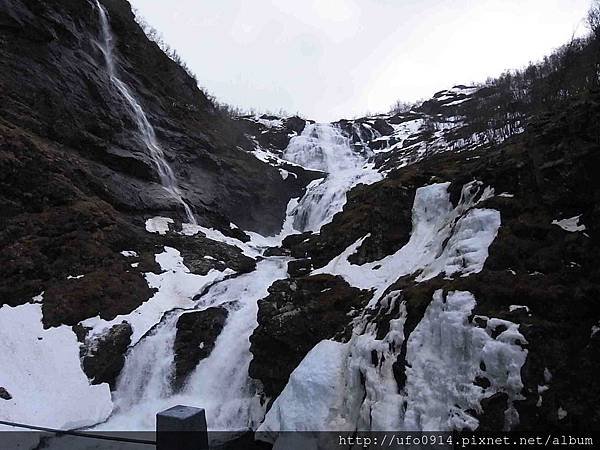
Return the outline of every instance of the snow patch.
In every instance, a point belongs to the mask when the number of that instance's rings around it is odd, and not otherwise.
[[[43,329],[41,304],[26,304],[17,307],[3,306],[0,311],[0,386],[6,387],[13,398],[7,401],[3,400],[0,410],[0,419],[3,420],[61,429],[69,429],[92,425],[106,419],[112,411],[111,393],[108,384],[91,385],[80,366],[78,341],[70,327],[64,325],[48,329]]]
[[[92,328],[88,334],[88,339],[96,338],[105,333],[112,326],[126,321],[131,325],[133,332],[130,344],[135,345],[144,334],[160,321],[164,313],[174,308],[190,308],[194,306],[193,297],[209,284],[234,273],[230,268],[222,272],[212,269],[205,275],[192,274],[185,265],[179,251],[170,247],[164,247],[164,251],[155,256],[156,261],[164,272],[158,275],[150,272],[144,274],[150,288],[154,288],[158,290],[150,299],[128,314],[120,315],[109,321],[102,319],[98,316],[81,321],[82,326]]]
[[[145,225],[147,231],[153,233],[157,233],[162,235],[166,234],[169,230],[169,225],[174,223],[173,219],[170,218],[157,216],[157,217],[150,218],[146,220]]]
[[[509,311],[512,312],[513,312],[520,309],[524,309],[526,312],[530,312],[530,308],[524,305],[510,305],[509,307]]]
[[[568,414],[566,410],[561,407],[559,407],[557,413],[558,420],[562,420],[567,417]]]
[[[199,233],[204,234],[207,238],[215,241],[224,243],[237,248],[241,250],[244,255],[253,258],[260,255],[260,251],[259,246],[252,241],[245,243],[236,238],[227,236],[218,230],[211,228],[209,228],[199,225],[187,223],[183,223],[181,234],[188,236],[193,236]]]
[[[585,231],[587,227],[583,224],[580,224],[581,215],[578,215],[567,219],[557,220],[553,220],[552,224],[558,226],[564,230],[570,232],[576,232]]]

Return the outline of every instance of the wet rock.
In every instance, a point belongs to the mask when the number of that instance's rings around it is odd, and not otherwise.
[[[11,394],[3,387],[0,387],[0,399],[7,400],[11,400],[12,398]]]
[[[174,384],[176,389],[181,388],[185,380],[196,367],[201,360],[209,356],[214,347],[217,338],[221,332],[225,324],[228,314],[226,309],[219,307],[212,307],[205,310],[186,313],[182,314],[178,320],[176,326],[177,330],[174,345],[175,373]]]
[[[381,135],[389,135],[393,133],[395,129],[384,120],[380,118],[379,118],[375,120],[373,124],[373,128],[378,131]]]
[[[250,376],[262,381],[265,394],[272,399],[279,394],[287,382],[290,374],[312,347],[322,340],[332,338],[343,333],[350,320],[349,314],[353,309],[357,310],[369,301],[371,294],[349,286],[342,278],[328,275],[318,275],[309,277],[276,281],[269,289],[269,296],[259,302],[258,325],[250,339],[253,356],[249,370]]]
[[[309,259],[302,259],[300,260],[293,260],[288,263],[288,274],[293,278],[297,277],[301,277],[310,274],[312,267],[312,261]]]
[[[112,326],[109,331],[96,340],[87,343],[89,348],[82,359],[82,366],[84,371],[93,384],[108,383],[113,391],[115,389],[117,379],[125,363],[125,354],[131,342],[132,329],[129,323],[123,321],[122,323]]]
[[[508,407],[508,394],[500,392],[482,400],[481,401],[481,405],[483,412],[478,416],[479,424],[477,431],[485,432],[496,431],[496,432],[504,430],[504,424],[505,420],[504,416],[505,412]]]
[[[289,250],[281,247],[270,247],[265,250],[263,254],[265,257],[276,256],[289,256]]]
[[[203,237],[199,235],[193,236],[186,236],[170,234],[161,241],[166,245],[173,247],[179,250],[186,266],[193,273],[201,275],[205,275],[212,269],[224,271],[227,267],[239,273],[245,273],[254,270],[256,266],[255,260],[243,254],[239,248]]]

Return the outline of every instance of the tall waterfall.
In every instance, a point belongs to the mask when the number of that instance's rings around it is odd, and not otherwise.
[[[102,40],[98,44],[104,56],[109,76],[112,83],[130,107],[143,142],[148,150],[149,154],[156,166],[162,186],[169,194],[172,198],[182,205],[189,223],[196,224],[196,220],[190,207],[184,200],[178,185],[176,178],[172,169],[166,160],[164,153],[156,137],[155,131],[148,119],[142,107],[135,98],[132,92],[124,82],[118,77],[113,52],[114,48],[113,37],[110,26],[107,13],[101,4],[96,0],[96,3],[99,14],[102,34]]]
[[[283,156],[286,160],[301,165],[306,168],[326,172],[326,177],[322,179],[313,181],[307,188],[306,193],[292,213],[294,217],[293,227],[299,231],[318,231],[324,224],[329,222],[336,213],[341,211],[346,201],[346,192],[359,183],[371,183],[380,179],[382,175],[372,170],[364,170],[368,158],[353,149],[349,138],[345,136],[340,128],[328,123],[318,124],[307,124],[301,135],[292,138]]]

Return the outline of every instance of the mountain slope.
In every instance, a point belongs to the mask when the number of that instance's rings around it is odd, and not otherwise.
[[[262,437],[274,442],[280,430],[561,430],[598,430],[600,296],[599,247],[600,94],[596,71],[600,42],[590,37],[570,44],[542,63],[479,86],[456,86],[406,110],[321,125],[296,117],[259,116],[227,117],[198,89],[194,80],[143,34],[125,0],[77,1],[3,0],[0,12],[0,147],[0,368],[0,411],[0,418],[46,426],[133,430],[153,430],[156,411],[180,402],[205,406],[210,430],[265,431]],[[69,370],[64,384],[56,361]],[[65,405],[76,400],[80,406],[75,415]],[[38,389],[44,405],[26,393]],[[160,170],[173,171],[169,186]]]

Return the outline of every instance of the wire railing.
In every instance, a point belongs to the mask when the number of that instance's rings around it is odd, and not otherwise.
[[[159,412],[156,416],[156,440],[143,439],[111,434],[104,432],[97,433],[72,430],[64,430],[9,421],[0,420],[0,425],[33,431],[51,433],[58,437],[69,436],[117,442],[128,444],[137,444],[153,446],[158,450],[170,450],[174,448],[181,450],[203,450],[208,449],[208,443],[205,413],[203,409],[178,405],[165,411]],[[176,446],[172,445],[176,442]]]
[[[22,429],[52,433],[58,436],[72,436],[112,441],[117,441],[126,443],[130,443],[150,445],[156,446],[156,441],[116,436],[111,436],[104,434],[100,434],[76,431],[74,430],[63,430],[26,424],[0,420],[0,425],[4,425]]]

